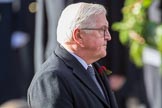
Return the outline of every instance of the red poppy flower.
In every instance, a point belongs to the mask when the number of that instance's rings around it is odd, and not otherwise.
[[[101,66],[98,70],[99,74],[102,74],[104,72],[107,74],[105,75],[109,75],[113,72],[109,70],[104,66]]]

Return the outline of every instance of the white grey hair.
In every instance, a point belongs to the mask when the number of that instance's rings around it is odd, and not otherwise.
[[[64,44],[66,42],[70,41],[72,38],[72,33],[73,31],[76,27],[81,28],[87,27],[90,26],[95,26],[96,22],[95,24],[95,18],[93,18],[93,16],[98,15],[102,13],[106,14],[107,13],[105,8],[103,8],[105,7],[99,4],[88,3],[80,2],[81,3],[77,3],[69,5],[64,9],[62,13],[58,22],[57,31],[57,40],[60,44]]]

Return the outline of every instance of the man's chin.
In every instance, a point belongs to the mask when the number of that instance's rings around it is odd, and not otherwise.
[[[102,54],[102,58],[106,56],[108,54],[106,52]]]

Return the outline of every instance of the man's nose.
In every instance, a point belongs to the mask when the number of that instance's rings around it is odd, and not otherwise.
[[[111,35],[109,31],[106,31],[105,34],[105,40],[106,40],[110,41],[111,39]]]

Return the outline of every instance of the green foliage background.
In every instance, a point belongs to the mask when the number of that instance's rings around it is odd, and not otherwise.
[[[140,67],[143,66],[142,57],[143,48],[147,46],[151,47],[159,51],[162,56],[162,24],[158,24],[149,20],[148,17],[148,12],[147,12],[149,8],[152,3],[152,0],[125,0],[124,6],[122,9],[123,19],[119,22],[117,22],[113,23],[112,28],[114,30],[119,32],[119,38],[121,43],[128,46],[130,48],[129,52],[130,54],[130,58],[136,65]]]

